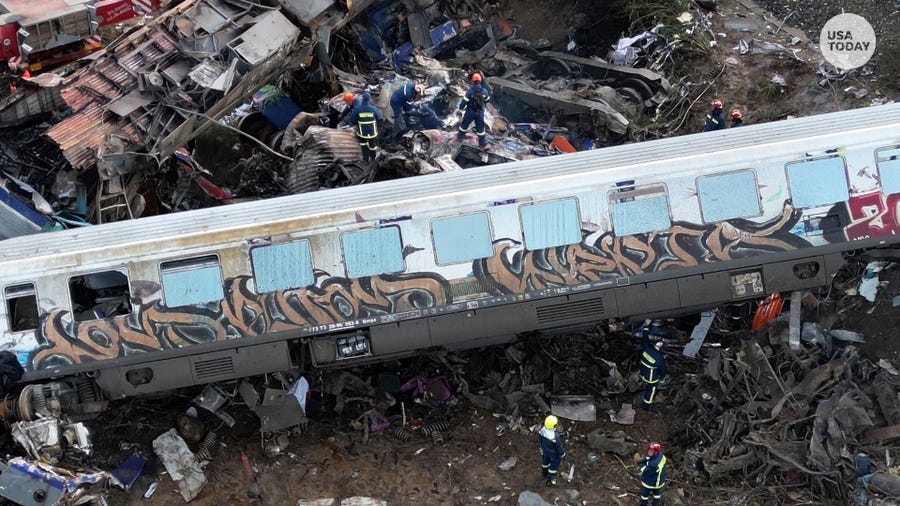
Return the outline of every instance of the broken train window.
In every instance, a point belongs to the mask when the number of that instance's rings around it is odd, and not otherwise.
[[[79,322],[130,314],[132,310],[130,299],[129,282],[126,274],[122,271],[113,270],[74,276],[69,279],[69,290],[74,321]]]
[[[32,330],[36,329],[39,324],[39,315],[36,294],[34,284],[29,283],[5,287],[4,294],[6,300],[9,330],[13,332]]]

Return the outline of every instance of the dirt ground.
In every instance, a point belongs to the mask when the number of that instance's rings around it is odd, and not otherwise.
[[[573,481],[561,478],[558,488],[547,488],[540,474],[540,453],[535,435],[528,428],[542,421],[538,412],[525,417],[522,429],[510,431],[506,422],[466,403],[456,408],[420,409],[424,419],[450,421],[445,442],[437,444],[415,432],[410,440],[403,442],[389,429],[373,433],[368,442],[363,442],[364,432],[354,429],[345,416],[310,422],[308,432],[290,437],[290,445],[275,457],[262,451],[257,419],[246,410],[238,407],[228,410],[240,420],[234,429],[216,428],[226,438],[215,446],[207,472],[211,482],[192,504],[208,506],[228,504],[290,505],[301,499],[365,496],[386,500],[391,504],[459,505],[484,504],[499,495],[492,503],[513,505],[522,490],[534,490],[551,503],[558,496],[564,505],[572,490],[578,491],[578,500],[591,504],[631,504],[637,502],[637,471],[627,457],[620,458],[588,448],[586,435],[596,429],[625,432],[641,450],[651,441],[667,441],[669,434],[664,405],[659,413],[638,412],[635,425],[626,426],[603,420],[595,422],[560,421],[568,453],[560,469],[565,474],[574,465]],[[130,425],[127,435],[108,429],[96,444],[98,454],[118,455],[123,459],[133,450],[145,456],[152,456],[152,439],[175,424],[175,415],[189,405],[185,401],[153,404],[152,410],[135,405],[129,418],[145,421]],[[169,506],[184,503],[175,485],[154,458],[143,475],[127,493],[113,489],[109,504]],[[243,449],[259,473],[254,482],[244,475],[240,456]],[[670,494],[678,494],[678,465],[669,474]],[[497,465],[513,456],[518,462],[510,471],[501,471]],[[142,498],[144,492],[154,480],[160,484],[150,501]],[[106,447],[120,445],[128,442],[129,450],[119,451]],[[206,412],[200,417],[212,425],[217,420]],[[250,489],[258,490],[262,497],[253,499],[247,496]]]

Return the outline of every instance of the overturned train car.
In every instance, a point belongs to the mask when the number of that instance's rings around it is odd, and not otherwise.
[[[26,372],[23,380],[70,396],[69,404],[87,412],[102,401],[298,367],[341,367],[443,347],[471,347],[511,340],[528,331],[555,331],[614,317],[691,311],[768,294],[826,285],[843,262],[842,253],[896,245],[900,223],[900,104],[895,104],[557,156],[17,238],[0,242],[1,346],[15,352]]]

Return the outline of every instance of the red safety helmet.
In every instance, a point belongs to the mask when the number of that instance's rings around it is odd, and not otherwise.
[[[353,93],[348,91],[343,93],[343,98],[342,96],[343,102],[350,104],[353,101],[355,97]]]
[[[471,77],[472,82],[477,83],[483,82],[482,81],[482,75],[478,72],[474,72]]]
[[[738,109],[733,109],[731,113],[732,118],[734,119],[738,119],[742,117],[742,114],[740,110]]]
[[[657,443],[650,443],[648,446],[647,451],[649,452],[654,451],[652,452],[660,453],[662,450],[661,445]]]
[[[723,107],[723,101],[720,99],[714,99],[712,102],[712,106],[717,109],[719,109]]]

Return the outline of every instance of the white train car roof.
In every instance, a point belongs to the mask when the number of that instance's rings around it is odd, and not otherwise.
[[[801,158],[806,152],[819,152],[856,143],[880,142],[882,146],[900,142],[900,104],[892,104],[683,136],[457,171],[242,203],[55,232],[24,236],[0,241],[0,270],[6,281],[11,273],[18,278],[95,262],[99,266],[132,258],[158,255],[166,246],[175,247],[203,235],[203,245],[224,244],[243,238],[266,235],[268,227],[287,222],[293,230],[355,223],[354,217],[367,209],[395,205],[398,215],[554,192],[554,186],[571,189],[582,183],[608,183],[630,179],[664,181],[667,175],[681,174],[686,171],[738,165],[774,157]],[[374,219],[387,217],[381,212]]]

